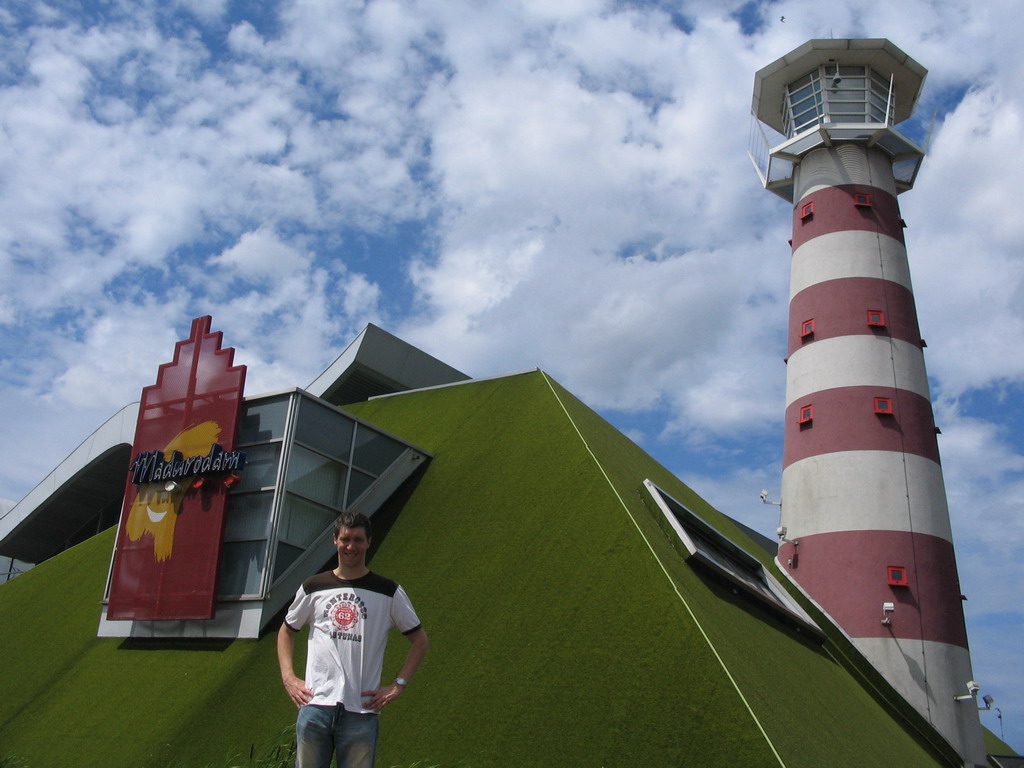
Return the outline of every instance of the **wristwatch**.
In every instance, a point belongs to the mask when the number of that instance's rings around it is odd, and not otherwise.
[[[394,683],[404,688],[408,686],[408,681],[401,677],[395,677]]]

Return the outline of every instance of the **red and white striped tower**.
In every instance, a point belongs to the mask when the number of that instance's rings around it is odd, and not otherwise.
[[[756,73],[753,114],[780,135],[759,166],[765,187],[794,203],[785,427],[779,561],[795,582],[835,620],[872,664],[957,750],[967,765],[986,765],[972,673],[935,427],[897,195],[911,187],[924,152],[892,127],[911,115],[927,70],[886,40],[813,40]]]

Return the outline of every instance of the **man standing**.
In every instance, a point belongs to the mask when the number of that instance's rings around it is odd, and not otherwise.
[[[345,512],[334,522],[334,540],[338,553],[338,568],[309,578],[299,588],[278,634],[277,649],[283,684],[288,695],[299,709],[296,726],[297,746],[297,768],[329,768],[332,754],[337,757],[337,768],[373,768],[378,732],[377,716],[381,709],[402,694],[414,675],[428,648],[428,639],[404,590],[395,582],[369,571],[364,562],[371,538],[370,520],[361,513]],[[390,627],[394,626],[407,636],[411,644],[403,666],[392,684],[380,685],[384,651]],[[304,624],[310,624],[305,679],[297,678],[293,670],[294,636]]]

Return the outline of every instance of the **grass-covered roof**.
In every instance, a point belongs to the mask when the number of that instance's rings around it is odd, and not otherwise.
[[[378,766],[407,766],[418,760],[442,766],[807,766],[939,766],[952,764],[941,742],[928,746],[912,714],[884,701],[886,686],[860,667],[834,629],[824,643],[798,631],[681,556],[641,484],[648,477],[754,555],[760,550],[743,529],[715,511],[635,445],[540,371],[390,397],[347,407],[350,411],[433,453],[435,457],[378,516],[371,568],[401,581],[411,595],[433,647],[409,692],[384,713]],[[293,711],[279,684],[272,633],[256,642],[154,644],[94,637],[113,534],[110,530],[0,587],[0,635],[5,681],[0,699],[0,757],[19,756],[30,765],[124,766],[223,765],[223,757],[270,741],[293,720]],[[384,674],[396,673],[406,648],[403,638],[393,638]]]

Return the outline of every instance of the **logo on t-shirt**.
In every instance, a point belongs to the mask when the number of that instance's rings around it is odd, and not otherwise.
[[[332,621],[335,627],[343,631],[348,631],[355,627],[359,620],[359,614],[356,604],[346,601],[335,605],[332,609]]]
[[[355,593],[346,592],[332,598],[325,607],[325,617],[329,620],[331,629],[330,634],[331,638],[337,640],[347,640],[355,642],[361,642],[362,636],[359,630],[361,621],[365,620],[367,613],[366,607],[361,598]]]

